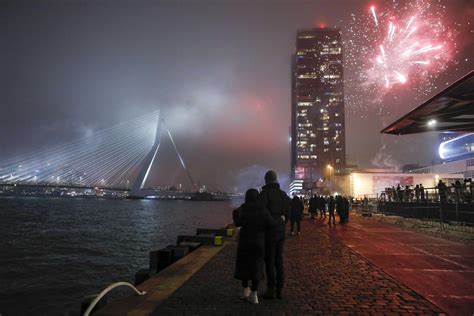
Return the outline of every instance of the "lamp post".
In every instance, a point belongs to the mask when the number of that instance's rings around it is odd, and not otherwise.
[[[332,172],[333,168],[332,166],[328,164],[327,167],[327,168],[329,171],[329,176],[330,190],[330,194],[332,194]]]

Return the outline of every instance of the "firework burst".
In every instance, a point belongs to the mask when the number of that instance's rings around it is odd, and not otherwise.
[[[360,17],[352,14],[352,22],[345,30],[349,38],[346,42],[346,67],[357,76],[349,80],[348,85],[354,89],[373,94],[372,100],[379,100],[387,93],[397,87],[405,88],[409,87],[424,94],[428,94],[432,88],[430,84],[447,66],[451,59],[451,55],[454,45],[454,33],[443,21],[446,8],[439,2],[421,0],[407,2],[403,4],[394,2],[392,7],[383,9],[371,5],[367,10],[365,15]]]

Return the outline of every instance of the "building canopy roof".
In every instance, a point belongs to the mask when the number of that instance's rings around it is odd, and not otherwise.
[[[434,131],[474,132],[474,71],[472,71],[439,93],[420,105],[416,108],[382,130],[381,133],[400,135],[410,134]]]

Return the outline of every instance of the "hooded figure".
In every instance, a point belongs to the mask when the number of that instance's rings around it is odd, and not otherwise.
[[[257,203],[259,195],[258,191],[254,189],[249,189],[246,193],[245,202],[241,207],[233,211],[233,218],[235,226],[241,227],[238,243],[234,278],[242,280],[243,293],[240,298],[247,299],[256,305],[258,302],[257,292],[259,280],[264,279],[265,234],[265,231],[269,229],[273,224],[273,220],[268,211],[262,207]],[[252,280],[252,292],[249,288],[248,280]]]

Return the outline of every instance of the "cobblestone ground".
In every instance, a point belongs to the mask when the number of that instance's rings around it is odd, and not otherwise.
[[[260,304],[255,305],[239,300],[240,281],[232,278],[234,266],[236,243],[228,245],[170,297],[160,305],[153,315],[311,315],[319,314],[358,315],[431,315],[441,313],[438,308],[413,291],[396,281],[384,272],[328,234],[324,233],[317,227],[304,220],[302,224],[302,234],[298,236],[289,236],[285,243],[285,262],[286,284],[283,300],[260,300]],[[265,290],[265,284],[261,284],[259,294]]]

